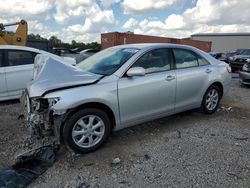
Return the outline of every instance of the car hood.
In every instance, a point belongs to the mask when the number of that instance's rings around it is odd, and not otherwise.
[[[58,59],[54,59],[50,57],[42,55],[38,55],[35,59],[33,80],[29,83],[27,87],[28,93],[30,97],[38,97],[43,95],[46,93],[57,90],[86,85],[95,83],[99,81],[103,76],[84,71],[74,66],[69,65]]]

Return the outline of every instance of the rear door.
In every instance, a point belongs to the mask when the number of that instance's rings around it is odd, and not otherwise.
[[[6,76],[6,82],[8,91],[8,95],[12,98],[18,98],[21,94],[22,90],[26,88],[27,83],[32,79],[34,62],[34,59],[37,54],[37,53],[29,51],[21,50],[5,50],[5,56],[6,56],[8,60],[8,64],[5,68]]]
[[[175,108],[176,112],[198,107],[201,103],[204,94],[208,86],[209,81],[212,75],[212,65],[205,59],[194,52],[190,50],[178,48],[174,48],[173,53],[175,62],[176,74],[177,78],[176,101]]]
[[[4,100],[7,99],[8,95],[7,90],[6,81],[5,70],[4,63],[3,50],[0,50],[0,100]]]

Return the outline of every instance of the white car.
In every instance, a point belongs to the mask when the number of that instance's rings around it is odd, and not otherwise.
[[[26,88],[27,83],[32,79],[33,75],[34,58],[38,54],[43,54],[55,59],[63,60],[67,63],[74,65],[75,64],[75,60],[71,58],[63,58],[48,52],[41,50],[33,48],[20,46],[8,45],[0,45],[0,101],[14,99],[16,99],[20,97],[23,89]]]

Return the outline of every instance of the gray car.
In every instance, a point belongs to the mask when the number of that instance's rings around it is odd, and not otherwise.
[[[244,85],[250,85],[250,59],[247,59],[247,62],[249,63],[244,64],[242,68],[239,72],[239,74],[240,82]]]
[[[107,139],[111,131],[116,131],[134,125],[191,109],[200,108],[205,114],[210,114],[215,112],[224,93],[228,91],[231,82],[230,69],[229,65],[215,59],[206,53],[200,50],[189,46],[168,44],[133,44],[118,46],[106,49],[92,56],[80,63],[75,67],[63,63],[57,60],[40,55],[36,56],[34,72],[34,79],[28,86],[22,100],[26,108],[28,125],[33,134],[37,134],[41,136],[50,136],[58,144],[63,140],[66,145],[77,153],[85,153],[93,151],[100,147]]]

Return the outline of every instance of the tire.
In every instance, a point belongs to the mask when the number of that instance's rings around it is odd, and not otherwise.
[[[214,85],[213,85],[208,88],[203,97],[202,103],[200,108],[203,113],[207,114],[211,114],[215,112],[218,108],[221,99],[222,93],[222,92],[218,86]],[[212,95],[213,97],[212,99],[211,97]],[[211,105],[208,104],[210,103]],[[209,99],[210,98],[210,101]]]
[[[111,129],[111,125],[110,120],[107,114],[103,111],[99,109],[93,108],[87,108],[77,112],[69,117],[66,121],[64,125],[62,134],[65,145],[70,149],[77,153],[86,153],[93,152],[104,144],[108,137],[110,133]]]

